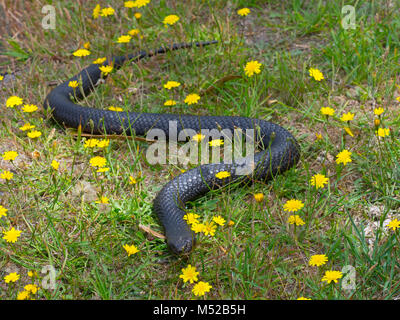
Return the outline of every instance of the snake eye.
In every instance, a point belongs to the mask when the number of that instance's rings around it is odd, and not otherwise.
[[[186,254],[190,253],[192,249],[193,245],[191,240],[184,240],[176,243],[170,242],[168,244],[169,247],[172,252],[179,255]]]

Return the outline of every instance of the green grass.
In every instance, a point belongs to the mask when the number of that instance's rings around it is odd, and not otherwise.
[[[155,1],[137,10],[123,8],[123,1],[56,1],[56,30],[41,29],[41,8],[50,1],[16,2],[7,0],[6,4],[18,21],[6,12],[11,29],[20,31],[12,37],[2,32],[0,70],[20,71],[15,81],[1,89],[0,153],[13,150],[19,154],[14,162],[0,161],[0,171],[9,170],[15,174],[11,181],[0,180],[0,204],[8,209],[7,216],[0,218],[0,299],[15,299],[27,283],[36,283],[41,289],[32,297],[40,299],[296,299],[301,296],[317,299],[398,299],[400,295],[399,232],[386,228],[387,222],[397,218],[400,204],[399,131],[399,48],[399,4],[392,1],[263,1]],[[218,39],[220,44],[205,48],[177,51],[129,65],[114,73],[82,104],[103,109],[113,105],[128,111],[244,116],[266,119],[289,129],[301,144],[302,158],[296,167],[266,183],[256,182],[249,186],[230,186],[212,192],[190,204],[188,209],[207,222],[219,214],[234,225],[218,227],[214,237],[200,235],[191,256],[178,257],[171,254],[160,235],[164,232],[152,210],[152,201],[162,186],[186,168],[179,164],[150,165],[146,158],[149,142],[124,136],[110,139],[110,145],[103,149],[83,148],[86,137],[53,122],[41,107],[44,99],[54,85],[74,75],[98,57],[128,53],[143,48],[156,48],[163,43]],[[213,286],[203,298],[192,295],[193,284],[184,283],[179,276],[188,263],[196,267],[200,279]],[[300,199],[305,205],[297,213],[306,224],[296,227],[288,223],[289,213],[282,208],[288,199]],[[17,95],[27,103],[40,105],[39,110],[31,114],[21,112],[21,107],[5,108],[5,101],[12,95]],[[346,4],[355,5],[357,29],[343,30],[341,7]],[[96,175],[88,161],[95,155],[104,156],[111,171]],[[117,11],[115,16],[92,19],[92,10],[98,2],[102,7],[110,5]],[[262,72],[248,79],[242,69],[250,59],[262,62]],[[134,28],[140,29],[143,38],[134,37],[130,44],[116,44],[116,38]],[[329,177],[329,185],[315,191],[309,180],[317,172]],[[335,284],[320,281],[327,270],[343,270],[345,276]],[[39,138],[29,139],[19,128],[28,121],[43,133]],[[41,272],[45,266],[53,266],[57,273],[54,288],[45,287],[48,274]],[[343,148],[352,151],[352,162],[345,166],[334,161]],[[346,265],[355,272],[355,290],[345,290]],[[309,258],[316,254],[325,254],[329,261],[321,267],[309,266]],[[77,59],[71,53],[90,41],[91,56]],[[374,120],[378,117],[382,128],[390,128],[390,136],[376,139]],[[12,227],[22,231],[16,243],[8,243],[2,237]],[[202,95],[199,104],[189,106],[183,103],[184,97],[193,91]],[[161,21],[171,13],[181,17],[176,25],[166,28]],[[308,68],[319,68],[326,78],[319,82],[310,77]],[[123,244],[135,244],[141,251],[129,257],[124,249]],[[15,283],[5,283],[4,276],[16,271],[22,277]],[[169,80],[180,81],[182,86],[170,91],[162,87]],[[319,108],[329,106],[335,109],[334,117],[323,117]],[[356,118],[348,124],[339,120],[344,112],[353,112]],[[235,10],[248,6],[252,11],[246,18],[237,15]],[[162,106],[167,99],[176,99],[178,104],[171,107]],[[262,192],[266,198],[258,204],[252,195]],[[381,116],[375,116],[373,110],[379,106],[386,110]],[[61,163],[57,172],[50,165],[54,158]],[[109,197],[109,204],[95,203],[102,196]],[[135,10],[143,14],[137,21],[132,14]],[[27,271],[35,271],[38,275],[29,279]],[[129,175],[138,179],[135,185],[130,184]],[[353,137],[344,131],[345,125],[350,127]]]

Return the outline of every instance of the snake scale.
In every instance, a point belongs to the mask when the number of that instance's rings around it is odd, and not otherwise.
[[[294,138],[287,130],[276,124],[264,120],[235,116],[202,116],[183,114],[163,114],[155,113],[119,112],[82,106],[74,103],[73,98],[81,100],[97,87],[98,80],[105,77],[101,72],[98,64],[91,64],[78,74],[54,88],[47,96],[44,102],[44,107],[51,110],[53,118],[59,123],[68,127],[77,128],[81,126],[83,132],[99,134],[122,134],[144,136],[150,129],[157,128],[163,130],[168,138],[169,132],[169,121],[176,121],[178,131],[185,129],[192,129],[197,132],[206,129],[210,130],[220,128],[233,131],[238,128],[243,130],[250,129],[256,129],[258,133],[255,142],[265,147],[254,155],[254,169],[249,175],[237,174],[244,163],[236,160],[231,163],[219,163],[203,164],[179,175],[165,185],[158,194],[153,203],[153,210],[157,215],[164,228],[167,243],[172,252],[178,254],[188,253],[192,250],[195,240],[195,235],[183,217],[185,213],[185,203],[196,199],[213,189],[220,188],[235,181],[247,183],[255,180],[265,181],[295,165],[299,159],[300,149],[298,144]],[[136,62],[144,58],[183,48],[200,47],[215,43],[217,41],[175,44],[150,51],[139,51],[138,53],[108,58],[103,64],[104,66],[112,64],[115,70],[119,69],[126,61]],[[75,90],[68,86],[69,81],[75,81],[81,82],[82,90]],[[216,174],[222,171],[230,172],[230,176],[224,179],[217,179]]]

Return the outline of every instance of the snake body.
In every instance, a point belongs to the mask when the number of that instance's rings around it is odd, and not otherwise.
[[[185,203],[196,199],[213,189],[219,188],[235,181],[242,182],[250,182],[254,180],[265,181],[295,165],[299,158],[299,146],[293,136],[286,130],[280,126],[264,120],[235,116],[204,116],[172,114],[144,113],[128,112],[124,113],[81,106],[72,101],[73,95],[78,100],[89,94],[95,87],[102,75],[98,64],[91,64],[78,74],[54,88],[45,99],[44,107],[51,109],[53,118],[59,123],[69,127],[77,128],[81,126],[83,132],[96,133],[139,135],[145,135],[150,129],[157,128],[164,132],[167,138],[170,133],[169,121],[175,121],[177,125],[177,132],[186,129],[192,129],[197,132],[206,129],[210,130],[220,128],[233,131],[238,128],[243,130],[254,129],[258,131],[256,142],[264,146],[263,150],[254,154],[254,170],[248,175],[238,174],[244,163],[236,160],[231,163],[218,163],[204,164],[180,174],[164,186],[154,200],[153,209],[164,228],[168,246],[176,254],[188,253],[192,250],[195,240],[195,235],[183,217],[185,213]],[[113,64],[114,69],[120,68],[126,60],[136,62],[144,58],[174,50],[196,46],[205,46],[217,41],[210,42],[186,43],[163,47],[153,51],[143,51],[125,56],[118,56],[107,59],[102,65]],[[82,90],[75,90],[67,85],[74,80],[81,82]],[[224,179],[217,179],[216,174],[223,171],[229,172],[230,176]]]

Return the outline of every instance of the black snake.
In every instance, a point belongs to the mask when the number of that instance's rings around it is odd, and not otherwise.
[[[185,203],[200,197],[212,189],[219,188],[235,181],[242,182],[250,182],[254,180],[267,180],[295,165],[299,158],[299,145],[289,132],[280,126],[263,120],[234,116],[201,116],[191,115],[125,112],[125,113],[86,107],[73,103],[73,95],[78,100],[89,94],[95,87],[99,79],[103,77],[98,64],[91,64],[75,76],[54,88],[45,99],[44,107],[51,109],[53,118],[59,123],[69,127],[77,128],[81,126],[83,132],[96,133],[139,135],[145,135],[150,129],[157,128],[163,130],[168,138],[169,132],[169,122],[174,120],[177,124],[177,132],[186,129],[192,129],[197,132],[204,130],[221,129],[233,131],[238,128],[243,130],[254,129],[258,132],[255,142],[264,146],[261,151],[254,154],[254,171],[244,176],[242,172],[243,162],[235,161],[229,164],[225,162],[200,165],[179,175],[165,185],[156,197],[153,204],[153,208],[164,228],[168,246],[175,253],[187,253],[191,251],[195,240],[194,232],[183,218],[185,214]],[[119,69],[126,60],[136,62],[141,59],[169,51],[196,46],[204,46],[217,41],[189,43],[162,47],[153,51],[141,51],[135,54],[113,57],[104,61],[103,66],[112,64],[114,69]],[[67,85],[74,80],[80,82],[83,90],[75,90]],[[216,174],[223,171],[229,172],[230,176],[224,179],[217,179]]]

